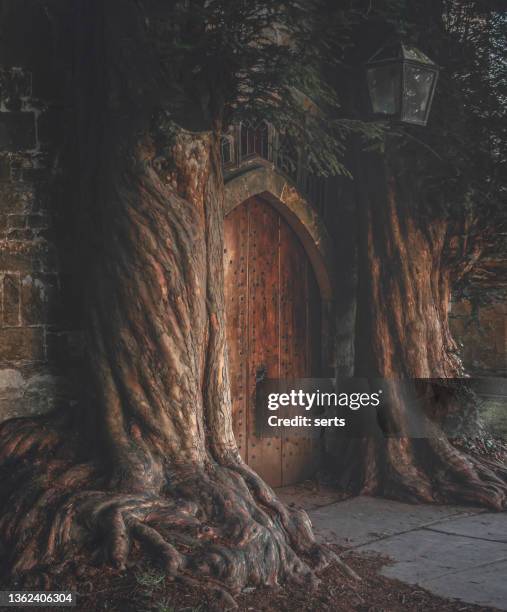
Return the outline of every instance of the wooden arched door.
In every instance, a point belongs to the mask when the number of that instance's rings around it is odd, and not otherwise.
[[[245,461],[272,486],[281,486],[305,480],[313,472],[318,452],[316,440],[301,437],[265,438],[261,439],[255,436],[255,418],[253,400],[257,370],[264,366],[267,378],[301,378],[319,375],[321,327],[320,320],[320,293],[309,258],[298,236],[279,212],[259,197],[252,197],[233,209],[225,219],[225,247],[224,252],[227,329],[234,431],[241,454]]]

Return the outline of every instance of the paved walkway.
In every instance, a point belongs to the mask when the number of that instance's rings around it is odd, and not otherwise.
[[[421,505],[412,505],[376,498],[358,497],[339,502],[331,491],[306,491],[300,487],[288,487],[278,491],[287,503],[295,503],[308,511],[318,538],[329,543],[335,543],[359,552],[374,552],[390,557],[394,563],[383,568],[383,574],[410,584],[418,585],[437,595],[461,600],[465,602],[507,610],[507,513],[491,513],[471,507]]]

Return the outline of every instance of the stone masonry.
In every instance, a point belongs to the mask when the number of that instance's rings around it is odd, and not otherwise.
[[[71,59],[64,37],[65,2],[50,2],[45,8],[40,4],[22,0],[18,2],[0,1],[0,317],[0,421],[14,416],[44,412],[64,402],[68,403],[75,394],[72,382],[73,355],[79,352],[80,343],[75,321],[69,320],[70,309],[65,309],[69,272],[61,262],[66,259],[60,241],[58,226],[62,224],[62,212],[67,196],[62,178],[62,151],[65,144],[63,137],[71,113],[66,95]]]

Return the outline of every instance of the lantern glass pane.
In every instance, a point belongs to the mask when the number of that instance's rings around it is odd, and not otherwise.
[[[390,64],[375,66],[367,70],[367,80],[373,113],[393,116],[399,112],[399,102],[401,86],[401,77],[400,65],[392,63]]]
[[[427,116],[428,105],[430,101],[432,89],[435,77],[435,72],[424,67],[407,64],[404,68],[403,107],[403,120],[421,123],[425,123]]]

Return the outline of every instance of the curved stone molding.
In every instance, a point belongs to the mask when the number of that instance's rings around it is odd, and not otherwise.
[[[292,227],[302,242],[312,263],[321,292],[322,301],[329,302],[334,299],[334,260],[332,246],[328,233],[321,218],[317,212],[291,183],[287,179],[267,165],[260,165],[247,168],[242,172],[226,179],[225,188],[225,211],[226,215],[236,207],[250,197],[257,196],[268,202],[280,212]]]

